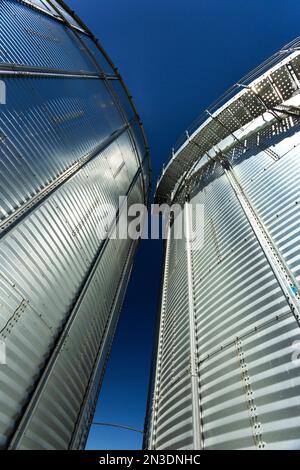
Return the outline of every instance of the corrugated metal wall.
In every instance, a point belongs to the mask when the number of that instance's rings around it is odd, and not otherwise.
[[[154,426],[155,440],[157,448],[190,448],[193,442],[192,423],[192,409],[191,384],[189,372],[190,362],[189,300],[187,274],[187,260],[184,240],[173,240],[174,230],[174,224],[170,229],[165,270],[163,300],[157,374],[155,390],[156,396],[156,409],[157,413]]]
[[[193,447],[193,398],[191,394],[191,366],[196,356],[197,360],[198,389],[194,398],[198,400],[201,442],[203,449],[300,449],[300,365],[292,361],[293,343],[300,340],[299,315],[295,306],[299,308],[300,229],[299,220],[300,126],[298,118],[286,117],[255,135],[245,145],[237,146],[227,154],[231,167],[225,170],[219,162],[210,162],[195,177],[191,186],[191,205],[204,204],[204,247],[198,250],[191,250],[192,264],[187,263],[188,241],[176,241],[171,228],[165,256],[167,269],[164,278],[158,358],[156,368],[156,379],[147,447],[157,449],[189,449]],[[191,352],[188,319],[188,303],[193,305],[197,344]],[[192,280],[192,297],[188,298],[188,277]],[[264,243],[269,243],[269,250],[264,248]],[[280,280],[284,273],[286,283]]]
[[[56,2],[2,0],[0,4],[0,78],[6,85],[6,105],[0,105],[0,337],[6,343],[7,365],[0,365],[0,447],[52,449],[75,448],[84,446],[99,390],[100,384],[137,244],[130,240],[101,240],[100,231],[112,232],[114,214],[121,215],[122,209],[118,210],[119,196],[127,195],[132,203],[143,203],[147,198],[149,171],[146,145],[135,110],[131,105],[119,77],[86,30]],[[110,214],[105,214],[104,204],[110,204]],[[63,12],[68,24],[59,16]]]

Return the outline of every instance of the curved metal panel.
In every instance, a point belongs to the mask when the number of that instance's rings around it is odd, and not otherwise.
[[[0,335],[6,346],[7,364],[0,366],[0,448],[53,449],[78,448],[84,445],[113,337],[133,260],[136,241],[103,238],[103,234],[110,234],[123,209],[119,207],[119,197],[128,196],[130,203],[142,203],[148,199],[149,176],[147,143],[144,138],[138,142],[132,124],[140,120],[122,83],[120,98],[102,73],[101,56],[104,65],[108,60],[91,35],[60,2],[2,0],[0,7],[0,77],[5,84],[7,100],[0,108]],[[121,81],[120,75],[113,77]]]
[[[44,15],[20,2],[13,0],[7,0],[0,3],[0,35],[1,49],[0,60],[2,64],[12,64],[12,66],[19,64],[41,67],[49,69],[96,72],[97,70],[91,59],[83,49],[73,31],[68,28],[62,23],[53,18]]]
[[[204,205],[204,220],[191,220],[191,224],[201,223],[204,231],[204,246],[197,245],[191,252],[191,261],[185,256],[173,285],[165,275],[162,303],[159,348],[165,335],[171,335],[175,350],[167,349],[159,357],[155,372],[156,376],[151,419],[148,431],[148,448],[180,448],[181,428],[185,429],[187,413],[192,413],[190,424],[191,438],[195,449],[195,422],[200,420],[197,431],[201,433],[201,445],[203,449],[300,449],[300,419],[299,396],[300,370],[297,352],[300,338],[299,227],[299,162],[300,124],[299,94],[295,92],[298,85],[298,52],[284,64],[266,70],[251,83],[251,88],[214,112],[210,121],[197,130],[192,138],[173,160],[180,182],[179,186],[170,165],[165,172],[168,184],[161,180],[159,195],[162,199],[170,197],[169,188],[173,189],[171,200],[183,205],[188,200],[194,209],[198,203]],[[173,357],[184,351],[188,352],[188,339],[193,328],[191,324],[187,327],[185,350],[181,346],[180,330],[173,327],[178,324],[187,325],[191,306],[195,316],[196,340],[194,351],[197,361],[199,413],[197,417],[191,392],[184,382],[176,390],[182,404],[182,413],[173,414],[173,395],[165,396],[163,404],[160,398],[165,383],[171,385]],[[173,272],[176,265],[178,241],[171,230],[165,257],[168,268]],[[213,145],[213,133],[221,138],[216,150],[208,154],[204,162],[200,150]],[[181,167],[176,157],[197,162],[194,166]],[[181,356],[177,364],[178,370],[186,365]],[[241,111],[247,109],[249,113],[247,118]],[[172,306],[167,316],[167,305]],[[276,113],[270,117],[270,109]]]

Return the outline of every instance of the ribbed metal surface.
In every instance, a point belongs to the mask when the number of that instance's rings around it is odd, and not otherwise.
[[[89,56],[84,51],[74,32],[55,19],[39,13],[35,10],[15,0],[6,0],[0,2],[0,59],[1,63],[24,64],[62,70],[82,71],[97,71],[96,67]]]
[[[89,36],[67,26],[59,15],[62,11],[68,22],[82,30],[81,25],[55,1],[56,11],[46,1],[26,2],[3,0],[0,4],[0,77],[6,84],[7,104],[0,107],[0,332],[7,349],[7,365],[0,366],[0,448],[48,449],[78,448],[84,446],[132,264],[136,243],[128,239],[103,241],[100,236],[113,230],[114,214],[120,216],[119,197],[128,195],[130,203],[142,203],[147,199],[149,171],[146,141],[137,137],[142,131],[130,127],[139,120],[121,83],[113,90],[97,60],[101,55],[103,64],[109,63]],[[91,51],[82,44],[82,38],[95,49]],[[20,64],[23,73],[14,74]],[[89,78],[82,75],[83,71],[90,73]],[[54,16],[44,14],[47,8]]]
[[[2,138],[0,150],[1,154],[1,174],[0,178],[2,202],[1,207],[1,219],[3,220],[51,183],[65,172],[92,152],[103,142],[105,138],[124,125],[104,84],[98,80],[90,80],[85,88],[80,79],[66,79],[30,78],[23,80],[19,78],[11,78],[6,81],[8,104],[1,109],[1,130]]]
[[[194,255],[196,312],[197,318],[200,383],[204,449],[228,448],[295,447],[300,445],[300,429],[294,429],[294,437],[290,443],[287,431],[295,426],[297,419],[287,405],[289,396],[296,394],[300,375],[292,363],[292,342],[299,338],[299,328],[285,297],[232,190],[223,175],[208,185],[204,200],[206,215],[205,219],[206,239],[205,248]],[[273,437],[270,431],[271,421],[284,434]],[[287,323],[289,325],[290,337],[279,334]],[[271,417],[272,410],[281,409],[281,415]],[[282,391],[277,395],[271,393],[271,389]],[[280,369],[280,353],[283,363]],[[263,427],[266,419],[268,428]],[[193,201],[197,203],[197,195]]]
[[[187,274],[187,261],[185,245],[185,240],[173,240],[174,226],[170,230],[170,243],[167,254],[164,282],[164,295],[163,299],[158,361],[155,391],[156,397],[155,402],[156,412],[153,418],[153,434],[151,438],[155,443],[155,447],[163,449],[191,449],[193,444],[192,421],[192,392],[190,376],[190,363],[191,357],[190,350],[189,311],[189,304]]]
[[[289,138],[272,146],[272,150],[281,159],[275,162],[270,156],[259,153],[254,157],[248,160],[246,159],[236,166],[236,174],[261,220],[268,231],[294,277],[299,283],[300,277],[300,259],[299,218],[300,212],[299,205],[300,189],[299,185],[300,175],[299,146],[299,124]]]
[[[45,448],[47,442],[47,448],[62,449],[68,447],[71,434],[77,421],[78,414],[81,409],[82,399],[94,368],[94,363],[105,332],[106,326],[112,313],[118,285],[116,280],[120,279],[132,241],[128,240],[110,240],[105,248],[99,264],[90,283],[89,288],[82,300],[67,336],[63,343],[60,354],[47,378],[47,382],[41,396],[38,401],[19,448],[23,449],[38,448]],[[140,199],[142,195],[140,190]]]
[[[173,181],[173,202],[184,204],[187,198],[194,209],[197,204],[204,204],[204,246],[193,246],[190,262],[186,253],[181,255],[182,264],[173,284],[168,275],[164,277],[158,352],[163,351],[164,337],[170,335],[176,351],[170,349],[158,355],[155,374],[155,385],[150,412],[147,447],[156,449],[181,447],[182,428],[187,425],[186,416],[191,416],[188,429],[192,432],[191,441],[195,449],[195,422],[200,419],[199,428],[202,449],[300,449],[300,365],[293,360],[294,342],[300,340],[299,318],[300,304],[299,290],[300,260],[299,244],[300,230],[299,219],[300,171],[298,150],[300,142],[299,98],[296,94],[271,117],[266,118],[267,110],[262,108],[263,119],[253,113],[251,125],[236,130],[232,115],[226,115],[227,106],[215,113],[221,116],[226,127],[236,132],[231,141],[200,162],[187,175],[182,171],[183,179],[179,186]],[[195,416],[194,398],[185,383],[178,383],[177,393],[183,404],[177,417],[173,412],[173,394],[161,401],[164,383],[172,384],[172,358],[181,352],[180,331],[173,327],[179,322],[187,326],[190,306],[193,310],[196,332],[196,344],[190,355],[190,361],[196,356],[197,364],[199,415]],[[298,57],[292,60],[294,75],[281,68],[271,74],[271,81],[259,76],[255,86],[269,107],[279,104],[279,96],[289,100],[290,79],[298,74]],[[166,265],[171,272],[176,265],[178,241],[171,230],[165,256]],[[185,357],[177,362],[176,376],[185,376],[188,384],[192,382],[192,368],[186,369]],[[189,355],[189,331],[194,327],[190,324],[185,331],[184,351]],[[163,183],[159,190],[164,199],[168,191]],[[191,160],[197,157],[191,142],[188,148],[192,151]],[[201,131],[193,138],[201,144]],[[172,168],[169,175],[167,169],[165,177],[172,177]],[[195,219],[189,222],[195,227]],[[192,286],[192,296],[188,293]]]

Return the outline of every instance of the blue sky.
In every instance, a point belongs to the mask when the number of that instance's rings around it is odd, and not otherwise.
[[[300,34],[300,0],[93,0],[66,0],[69,5],[82,18],[102,44],[120,71],[132,95],[142,119],[151,149],[154,183],[163,163],[169,158],[171,147],[186,128],[205,108],[245,74],[285,44]],[[152,348],[154,322],[156,317],[161,264],[161,246],[159,241],[143,241],[138,253],[97,408],[95,420],[113,422],[143,428]],[[88,442],[88,449],[135,449],[141,446],[141,435],[132,432],[110,428],[93,427]]]

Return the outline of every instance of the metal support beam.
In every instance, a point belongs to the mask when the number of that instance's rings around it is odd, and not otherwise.
[[[190,218],[191,205],[186,203],[184,207],[185,225],[186,248],[187,258],[187,269],[188,289],[189,311],[190,344],[190,363],[191,383],[192,405],[193,433],[193,446],[194,450],[199,450],[203,447],[202,442],[200,407],[199,382],[198,365],[198,359],[196,337],[196,325],[194,301],[193,269],[193,265],[191,243],[191,224],[192,222]]]
[[[300,325],[300,297],[297,284],[292,274],[274,245],[272,239],[256,214],[251,204],[238,181],[232,169],[224,169],[230,185],[234,191],[239,202],[249,223],[252,228],[255,235],[280,286],[298,324]]]
[[[279,112],[288,116],[297,117],[299,117],[300,115],[300,109],[299,107],[286,105],[280,104],[282,105],[278,105],[273,109],[275,110],[278,112]]]
[[[18,64],[2,63],[0,66],[0,76],[5,76],[22,77],[20,78],[29,77],[38,77],[45,78],[43,77],[56,78],[71,78],[90,79],[113,80],[118,80],[118,77],[114,75],[108,75],[104,73],[96,73],[85,71],[70,71],[66,70],[54,69],[43,67],[36,67],[23,64]]]
[[[124,264],[111,309],[109,316],[109,319],[105,327],[105,331],[97,353],[93,368],[77,420],[73,433],[72,439],[68,449],[78,449],[78,437],[84,427],[89,429],[92,424],[97,425],[107,425],[135,430],[124,426],[115,425],[108,423],[92,423],[103,379],[113,340],[119,319],[120,309],[123,303],[128,284],[131,274],[133,263],[132,264],[138,245],[137,241],[132,241],[131,245]],[[90,411],[89,421],[87,425],[84,414],[92,389],[96,382],[97,375],[99,368],[102,368],[102,372],[95,396],[95,400],[92,413]],[[88,432],[86,432],[84,441],[86,442],[88,436]],[[144,432],[136,430],[138,432]]]

